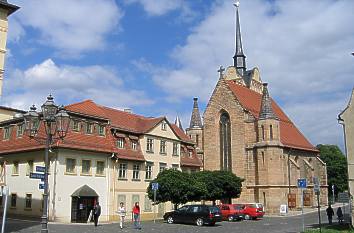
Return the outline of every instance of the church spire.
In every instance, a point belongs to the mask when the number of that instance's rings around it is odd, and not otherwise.
[[[193,100],[194,100],[193,109],[191,118],[190,123],[190,128],[202,128],[202,124],[201,117],[199,112],[198,103],[198,98],[195,97]]]
[[[178,115],[177,114],[175,121],[175,125],[181,129],[183,131],[184,131],[183,128],[181,121]]]
[[[236,8],[236,32],[235,43],[236,49],[234,57],[233,56],[234,62],[234,68],[235,66],[239,74],[243,76],[246,70],[246,57],[243,52],[242,44],[241,31],[240,27],[239,10],[239,1],[237,1],[234,5]]]
[[[261,104],[261,108],[260,112],[259,117],[260,120],[265,119],[278,119],[278,118],[275,114],[272,107],[272,103],[270,98],[267,86],[268,85],[267,83],[263,83],[263,90]]]

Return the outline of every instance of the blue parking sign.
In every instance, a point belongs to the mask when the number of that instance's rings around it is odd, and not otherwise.
[[[158,190],[159,184],[157,183],[152,183],[151,187],[152,185],[152,190]]]
[[[297,184],[298,188],[306,188],[307,186],[307,180],[305,179],[298,179]]]

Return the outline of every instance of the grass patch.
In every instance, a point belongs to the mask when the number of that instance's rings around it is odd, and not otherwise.
[[[345,224],[341,225],[331,225],[323,226],[322,229],[322,233],[350,233],[348,232],[353,233],[354,231],[348,224]],[[307,233],[318,233],[321,231],[318,229],[310,229],[305,231]]]

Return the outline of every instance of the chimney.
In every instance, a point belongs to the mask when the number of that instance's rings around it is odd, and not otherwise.
[[[124,108],[124,112],[131,113],[132,113],[132,109],[130,108]]]

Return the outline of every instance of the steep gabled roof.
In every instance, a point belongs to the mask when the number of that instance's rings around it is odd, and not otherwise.
[[[176,124],[170,124],[170,125],[172,129],[179,139],[186,143],[190,144],[194,144],[194,142],[189,138],[191,137],[187,137],[189,136],[185,134],[183,130],[179,128]]]
[[[280,140],[283,145],[290,148],[306,150],[317,152],[318,151],[306,138],[297,128],[282,110],[276,103],[272,98],[271,100],[272,109],[277,117],[278,117],[280,126]],[[259,118],[259,114],[261,109],[262,95],[245,87],[238,84],[231,80],[226,81],[230,89],[238,100],[244,109],[248,111],[257,119]]]

